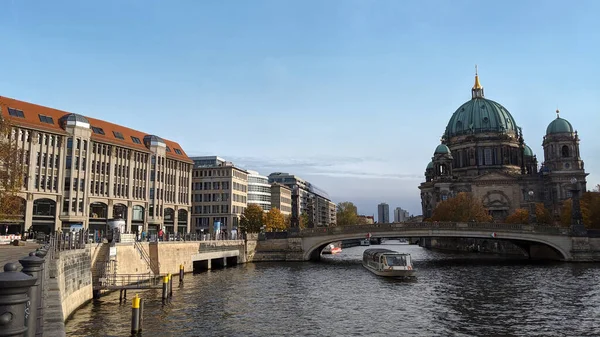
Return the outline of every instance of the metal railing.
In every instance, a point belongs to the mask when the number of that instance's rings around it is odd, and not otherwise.
[[[86,248],[88,237],[88,230],[87,229],[74,232],[56,232],[50,236],[50,242],[52,247],[54,251],[61,251],[77,249],[82,249]]]
[[[142,258],[147,264],[151,270],[153,274],[157,273],[160,269],[160,262],[156,261],[152,261],[152,260],[149,254],[146,250],[139,242],[135,241],[134,246],[140,254]]]
[[[104,289],[104,290],[121,289],[139,289],[162,288],[162,277],[166,275],[155,275],[151,272],[146,274],[116,274],[106,275],[99,278],[97,283],[93,286],[95,290]]]

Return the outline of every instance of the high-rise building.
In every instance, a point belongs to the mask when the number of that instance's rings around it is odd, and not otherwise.
[[[409,212],[405,210],[404,211],[401,207],[397,207],[394,211],[394,222],[404,222],[408,220],[409,216]]]
[[[203,157],[192,157],[194,164],[192,182],[192,222],[197,233],[202,232],[214,233],[216,225],[220,231],[230,231],[238,228],[240,218],[246,208],[248,192],[248,172],[217,156],[205,156]]]
[[[336,224],[336,204],[331,201],[328,195],[325,191],[302,179],[294,175],[287,173],[276,172],[269,175],[269,183],[279,183],[284,185],[291,189],[293,193],[297,193],[298,197],[296,203],[292,197],[292,209],[296,209],[301,214],[306,214],[309,219],[308,227],[324,227]]]
[[[263,211],[268,212],[271,208],[271,185],[268,181],[268,177],[260,175],[259,173],[255,171],[247,170],[248,174],[248,183],[247,204],[255,204],[261,207]]]
[[[58,230],[69,231],[72,225],[81,225],[92,230],[106,230],[107,219],[121,218],[126,221],[126,231],[133,232],[144,230],[154,234],[162,225],[167,232],[189,232],[192,162],[178,143],[119,125],[73,113],[62,111],[0,96],[0,112],[13,126],[13,136],[23,153],[24,176],[22,188],[18,196],[22,201],[22,214],[8,224],[9,232],[14,233],[31,229],[47,233]]]
[[[389,223],[389,205],[386,203],[380,203],[378,206],[378,223]]]
[[[291,189],[281,184],[277,183],[273,183],[271,186],[271,208],[278,208],[283,215],[287,216],[291,215],[292,209],[292,193]]]

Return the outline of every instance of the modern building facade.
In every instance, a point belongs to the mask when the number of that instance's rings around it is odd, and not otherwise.
[[[285,216],[290,216],[292,211],[292,193],[291,189],[281,184],[277,183],[273,183],[271,186],[271,207],[279,209],[281,213]]]
[[[469,192],[481,200],[496,221],[500,221],[519,208],[526,208],[535,202],[542,202],[557,220],[563,203],[569,198],[573,189],[586,190],[586,174],[580,154],[578,134],[567,120],[560,117],[558,109],[556,113],[556,118],[549,123],[542,144],[544,152],[544,161],[539,170],[537,158],[530,147],[525,144],[522,130],[507,109],[498,103],[484,97],[484,91],[476,74],[471,99],[459,107],[450,118],[440,144],[435,150],[431,161],[427,166],[425,173],[425,181],[420,185],[423,216],[427,218],[431,217],[437,204],[461,192]]]
[[[397,207],[394,211],[394,222],[404,222],[408,220],[410,216],[408,211],[404,210],[400,207]]]
[[[105,230],[108,218],[123,218],[127,225],[126,231],[136,232],[144,230],[152,233],[163,227],[170,232],[189,232],[192,162],[177,143],[119,125],[93,118],[4,97],[0,97],[0,112],[13,126],[12,138],[17,140],[19,149],[23,150],[24,176],[22,189],[18,196],[22,199],[22,216],[14,222],[7,224],[10,232],[22,232],[31,228],[36,231],[50,232],[60,230],[69,230],[72,225],[79,225],[94,230]]]
[[[292,194],[297,193],[297,198],[292,197],[292,214],[294,214],[294,210],[300,214],[307,214],[309,221],[308,227],[324,227],[336,224],[336,204],[332,202],[329,196],[325,191],[302,179],[292,174],[279,172],[269,174],[269,183],[277,183],[285,185],[292,190]]]
[[[268,212],[271,208],[271,185],[268,180],[268,177],[260,175],[259,173],[255,171],[247,170],[248,174],[248,185],[247,200],[247,204],[255,204],[261,207],[263,211]]]
[[[197,233],[215,233],[215,225],[222,232],[238,228],[240,218],[246,208],[248,195],[248,172],[217,156],[206,156],[202,157],[192,157],[193,162],[192,187],[192,216],[193,230]]]
[[[389,205],[386,203],[380,203],[378,206],[378,223],[390,223],[389,212]]]
[[[358,215],[359,223],[370,224],[374,224],[374,216],[360,215]]]

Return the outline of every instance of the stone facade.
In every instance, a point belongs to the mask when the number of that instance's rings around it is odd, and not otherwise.
[[[563,202],[571,197],[571,189],[586,190],[586,175],[580,155],[578,135],[569,122],[559,116],[548,126],[543,142],[544,154],[544,161],[539,170],[537,158],[529,146],[525,144],[522,131],[506,108],[499,104],[483,97],[483,89],[476,74],[476,82],[472,90],[472,99],[464,104],[453,114],[425,172],[425,182],[420,184],[422,211],[425,218],[431,217],[437,204],[461,192],[469,192],[482,201],[495,221],[501,221],[518,209],[532,207],[533,203],[542,203],[552,212],[554,219],[558,220]]]

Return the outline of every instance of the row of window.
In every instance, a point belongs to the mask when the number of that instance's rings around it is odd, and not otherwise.
[[[229,194],[227,193],[211,193],[213,194],[207,193],[209,194],[194,194],[194,198],[193,201],[196,202],[225,202],[229,201]]]
[[[248,187],[248,191],[249,193],[252,192],[271,193],[271,188],[269,187],[264,186],[250,185],[249,183]]]
[[[247,202],[247,200],[246,196],[240,195],[234,193],[232,199],[234,202],[245,203]]]
[[[233,190],[235,190],[243,192],[247,192],[247,185],[235,182],[233,182]]]
[[[271,197],[266,195],[258,194],[248,194],[248,200],[254,201],[258,201],[271,202]]]
[[[192,188],[192,190],[229,190],[229,184],[228,180],[223,182],[197,182],[193,183]]]
[[[229,214],[229,205],[207,205],[205,206],[197,206],[193,207],[192,212],[192,214]]]
[[[57,154],[50,154],[38,152],[36,162],[36,166],[41,167],[55,168],[59,168],[59,162],[60,156]],[[29,165],[29,151],[25,151],[25,165]]]

